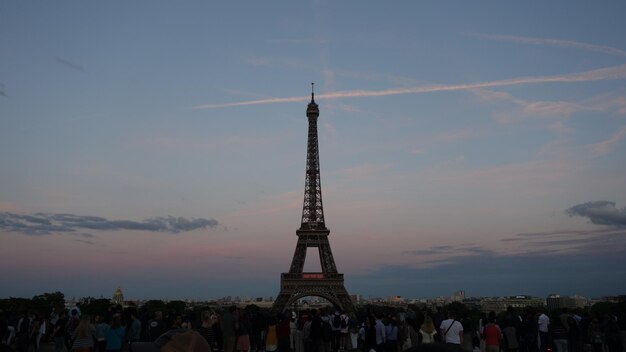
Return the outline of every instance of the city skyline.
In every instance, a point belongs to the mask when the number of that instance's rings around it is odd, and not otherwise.
[[[48,3],[0,2],[0,187],[0,264],[4,269],[0,297],[33,295],[58,290],[69,296],[106,296],[119,285],[129,297],[203,298],[242,295],[277,296],[281,274],[290,266],[302,214],[307,136],[306,107],[313,81],[320,112],[318,125],[322,192],[329,238],[339,273],[344,273],[347,292],[371,296],[434,297],[462,289],[472,296],[575,294],[591,297],[624,294],[626,285],[626,163],[626,25],[620,16],[626,9],[621,2],[590,3],[582,1],[527,4],[477,2],[385,4],[371,1],[337,3],[322,1],[282,2],[214,5],[194,0],[183,4],[166,2]],[[319,271],[319,260],[308,254],[305,271]]]

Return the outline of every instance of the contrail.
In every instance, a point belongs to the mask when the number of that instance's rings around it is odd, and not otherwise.
[[[567,83],[606,80],[622,79],[626,78],[626,64],[621,65],[587,71],[560,75],[537,77],[520,77],[511,79],[483,82],[479,82],[463,84],[445,85],[431,85],[403,88],[394,88],[374,91],[370,90],[361,90],[339,91],[316,95],[317,100],[364,97],[374,97],[405,94],[415,94],[444,91],[456,91],[490,87],[509,86],[527,84],[550,83]],[[302,96],[300,97],[295,97],[273,98],[226,103],[198,105],[190,108],[194,109],[206,109],[253,105],[298,102],[304,102],[309,100],[311,96]]]
[[[466,35],[487,39],[507,41],[517,42],[534,45],[543,45],[567,47],[572,48],[603,53],[606,54],[626,57],[626,51],[611,47],[585,43],[573,41],[553,39],[547,39],[527,37],[507,35],[500,35],[476,33],[465,33]]]

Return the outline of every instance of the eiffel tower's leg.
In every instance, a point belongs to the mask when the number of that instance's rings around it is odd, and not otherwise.
[[[327,238],[321,242],[318,248],[320,257],[320,261],[322,268],[323,273],[337,273],[337,271],[333,256],[331,250],[330,245]]]
[[[286,307],[286,306],[288,302],[291,297],[290,293],[283,292],[282,289],[278,296],[274,302],[272,307],[271,310],[274,314],[282,313]]]
[[[354,309],[353,303],[345,288],[346,287],[342,287],[341,292],[337,293],[337,298],[339,301],[344,311],[349,311],[347,312],[354,311]]]
[[[298,240],[291,266],[289,272],[292,273],[302,273],[306,257],[307,249],[307,245],[300,240]]]

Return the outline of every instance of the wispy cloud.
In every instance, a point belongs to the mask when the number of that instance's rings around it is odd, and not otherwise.
[[[519,115],[524,116],[559,117],[568,117],[577,112],[582,111],[603,111],[603,107],[597,106],[593,104],[582,104],[563,101],[532,101],[519,98],[514,96],[509,93],[505,92],[481,89],[472,89],[471,92],[481,100],[486,102],[501,101],[512,103],[520,108]],[[503,115],[496,115],[496,121],[504,123],[511,122],[515,119],[513,115],[506,115],[509,119],[502,119]]]
[[[428,249],[408,250],[401,253],[411,255],[448,255],[446,256],[455,255],[475,255],[492,254],[496,254],[493,251],[476,245],[470,244],[464,245],[447,245],[433,246]]]
[[[221,136],[217,138],[209,140],[203,139],[204,140],[180,136],[175,136],[162,135],[158,136],[152,136],[138,137],[127,143],[127,147],[147,147],[152,148],[156,147],[174,150],[219,150],[225,147],[256,148],[261,146],[270,144],[273,139],[265,137],[241,135]]]
[[[510,244],[516,244],[520,246],[514,250],[530,254],[539,251],[549,251],[553,253],[577,253],[587,255],[602,255],[611,253],[622,252],[626,249],[626,230],[622,227],[617,227],[613,226],[597,230],[567,230],[539,233],[532,233],[518,234],[512,237],[505,238],[501,240]]]
[[[96,244],[95,243],[95,242],[87,240],[77,239],[72,240],[75,242],[76,242],[92,245]]]
[[[55,57],[55,61],[58,63],[63,65],[69,68],[79,71],[83,73],[86,73],[86,71],[82,65],[72,62],[69,61],[59,57]]]
[[[330,122],[325,122],[324,124],[324,128],[326,132],[327,133],[332,136],[335,137],[337,133],[336,129],[333,124],[329,123]]]
[[[386,96],[408,94],[417,94],[447,91],[457,91],[481,88],[530,84],[553,83],[567,83],[622,79],[626,78],[626,64],[587,71],[551,76],[521,77],[509,79],[484,82],[478,82],[462,84],[442,85],[430,85],[402,88],[396,88],[381,90],[361,90],[339,91],[316,95],[316,99],[321,100],[332,99]],[[227,103],[196,105],[191,109],[203,109],[220,108],[252,105],[281,103],[302,102],[310,100],[310,96],[273,98],[243,101]]]
[[[275,38],[277,39],[273,39],[269,40],[270,43],[279,44],[327,44],[328,42],[327,40],[323,39],[316,39],[294,38]]]
[[[445,144],[459,141],[472,138],[480,137],[484,136],[487,132],[486,131],[472,128],[461,128],[463,129],[458,129],[446,131],[439,133],[430,133],[418,136],[418,138],[421,145]]]
[[[37,213],[32,215],[7,212],[1,212],[0,217],[0,229],[31,235],[46,235],[54,233],[62,233],[75,232],[79,229],[101,230],[106,231],[132,230],[158,232],[178,233],[206,228],[215,228],[219,223],[214,219],[174,217],[156,217],[141,221],[123,220],[110,220],[102,217],[67,214],[59,214]],[[90,238],[94,235],[82,233],[77,235],[83,238]]]
[[[464,34],[475,37],[486,39],[504,41],[515,42],[533,45],[557,46],[603,53],[605,54],[626,57],[626,51],[608,46],[604,46],[580,42],[575,41],[552,39],[537,38],[520,36],[477,33],[464,33]]]
[[[505,92],[482,89],[474,89],[470,91],[481,101],[489,103],[498,102],[514,104],[505,110],[501,109],[492,113],[493,120],[501,124],[506,124],[523,121],[529,118],[540,118],[547,119],[548,123],[547,127],[556,133],[556,139],[543,146],[539,152],[543,154],[565,143],[574,131],[567,123],[569,118],[576,113],[585,112],[605,113],[621,115],[626,111],[626,98],[613,94],[603,94],[575,102],[563,101],[535,101],[522,99]],[[609,139],[592,145],[593,152],[597,156],[607,154],[616,143],[620,141],[626,134],[626,125]]]
[[[96,243],[92,240],[92,239],[96,237],[95,235],[88,233],[74,233],[71,232],[66,234],[75,238],[71,241],[92,245]]]
[[[6,86],[2,83],[0,83],[0,96],[7,97],[9,96],[4,92],[4,88]]]
[[[366,163],[341,169],[335,172],[338,174],[348,177],[354,178],[365,177],[366,175],[370,175],[374,173],[379,173],[390,169],[393,166],[390,164],[376,164]]]
[[[603,233],[607,230],[566,230],[559,230],[542,232],[520,233],[513,236],[515,237],[502,239],[502,241],[508,242],[517,241],[522,241],[526,240],[530,238],[538,238],[536,237],[544,238],[549,238],[566,236],[570,236],[585,235]]]
[[[604,155],[611,151],[615,144],[616,144],[622,139],[626,136],[626,126],[624,126],[616,132],[608,139],[595,144],[592,146],[595,155],[598,156]]]
[[[15,212],[19,210],[19,206],[15,203],[12,202],[0,201],[0,212],[4,212],[7,211],[11,212]]]

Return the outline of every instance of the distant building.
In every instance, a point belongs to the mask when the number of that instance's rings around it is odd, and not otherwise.
[[[489,312],[493,311],[497,313],[499,312],[506,311],[509,306],[517,310],[522,309],[526,307],[541,307],[545,306],[545,300],[541,298],[522,295],[517,296],[501,297],[482,298],[479,303],[481,311],[485,312]]]
[[[550,294],[546,299],[546,303],[548,310],[557,310],[565,308],[570,309],[584,308],[589,305],[589,301],[587,298],[580,296],[561,296],[558,294]]]
[[[362,298],[361,295],[355,294],[351,294],[353,295],[350,295],[351,300],[356,304],[358,304],[362,302]]]
[[[401,304],[405,303],[404,297],[397,295],[393,296],[389,296],[387,300],[388,303],[393,304]]]
[[[465,292],[464,290],[460,290],[455,292],[452,298],[453,301],[455,301],[459,302],[464,300],[465,298]]]
[[[112,301],[113,303],[123,305],[124,303],[124,296],[122,292],[121,287],[118,286],[113,296]]]

